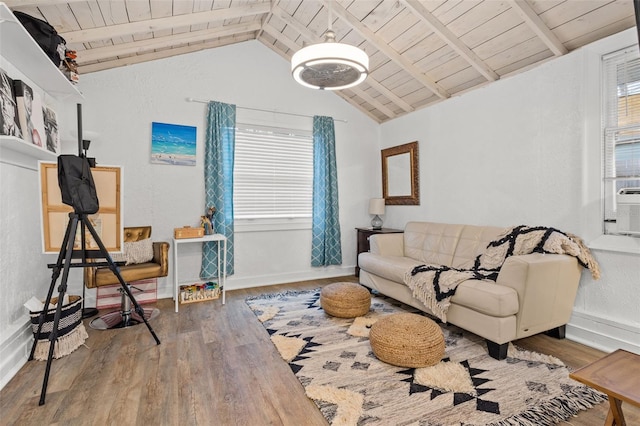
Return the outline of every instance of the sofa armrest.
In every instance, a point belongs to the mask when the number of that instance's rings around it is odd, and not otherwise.
[[[404,233],[390,233],[388,234],[374,234],[369,237],[370,249],[370,253],[388,256],[404,256]]]
[[[542,332],[565,324],[569,321],[573,308],[581,273],[581,268],[576,259],[569,255],[535,253],[521,256],[512,256],[506,259],[497,278],[496,284],[513,288],[518,293],[519,310],[517,314],[517,339]]]
[[[162,271],[162,277],[168,276],[168,271],[169,259],[168,261],[169,253],[169,242],[153,242],[153,251],[154,253],[153,262],[161,265]]]

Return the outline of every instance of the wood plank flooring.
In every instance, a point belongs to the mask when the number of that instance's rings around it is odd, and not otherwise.
[[[272,425],[327,425],[312,401],[307,398],[301,385],[270,343],[267,333],[244,302],[245,297],[264,293],[316,288],[336,281],[357,281],[351,276],[227,292],[227,304],[222,306],[220,300],[182,305],[178,314],[174,313],[172,299],[159,300],[157,306],[162,314],[151,323],[162,343],[157,346],[144,324],[122,330],[94,331],[85,323],[90,336],[85,345],[68,356],[53,362],[45,406],[38,406],[45,362],[33,361],[27,363],[0,393],[0,425],[236,425],[249,426]],[[523,348],[557,356],[573,369],[582,366],[604,355],[604,353],[568,340],[558,340],[542,334],[516,342]],[[571,419],[566,425],[604,425],[608,404],[604,403]],[[640,424],[640,409],[624,403],[623,410],[629,425]]]

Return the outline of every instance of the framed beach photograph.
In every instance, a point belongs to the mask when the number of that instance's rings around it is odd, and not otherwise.
[[[196,166],[196,127],[182,125],[152,122],[152,134],[151,163],[177,165],[192,166]]]

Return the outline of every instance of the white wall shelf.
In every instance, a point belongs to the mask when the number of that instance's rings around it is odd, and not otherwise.
[[[0,50],[0,55],[23,73],[39,87],[50,95],[59,98],[72,97],[79,101],[83,98],[82,94],[52,62],[4,3],[0,3]]]
[[[1,135],[0,138],[0,158],[5,160],[8,156],[8,151],[21,154],[24,154],[34,159],[48,161],[56,161],[57,157],[57,154],[32,144],[19,138],[12,136]]]

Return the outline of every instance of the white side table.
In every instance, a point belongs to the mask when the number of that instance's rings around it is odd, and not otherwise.
[[[217,259],[218,263],[217,268],[218,274],[217,276],[222,295],[222,304],[225,305],[226,268],[227,238],[221,234],[213,234],[197,238],[173,239],[174,269],[174,290],[175,310],[176,314],[178,312],[179,298],[178,265],[178,248],[181,244],[192,243],[217,242],[217,246],[218,254]],[[221,256],[222,258],[222,273],[221,270]],[[222,250],[222,257],[221,254],[221,248]]]

